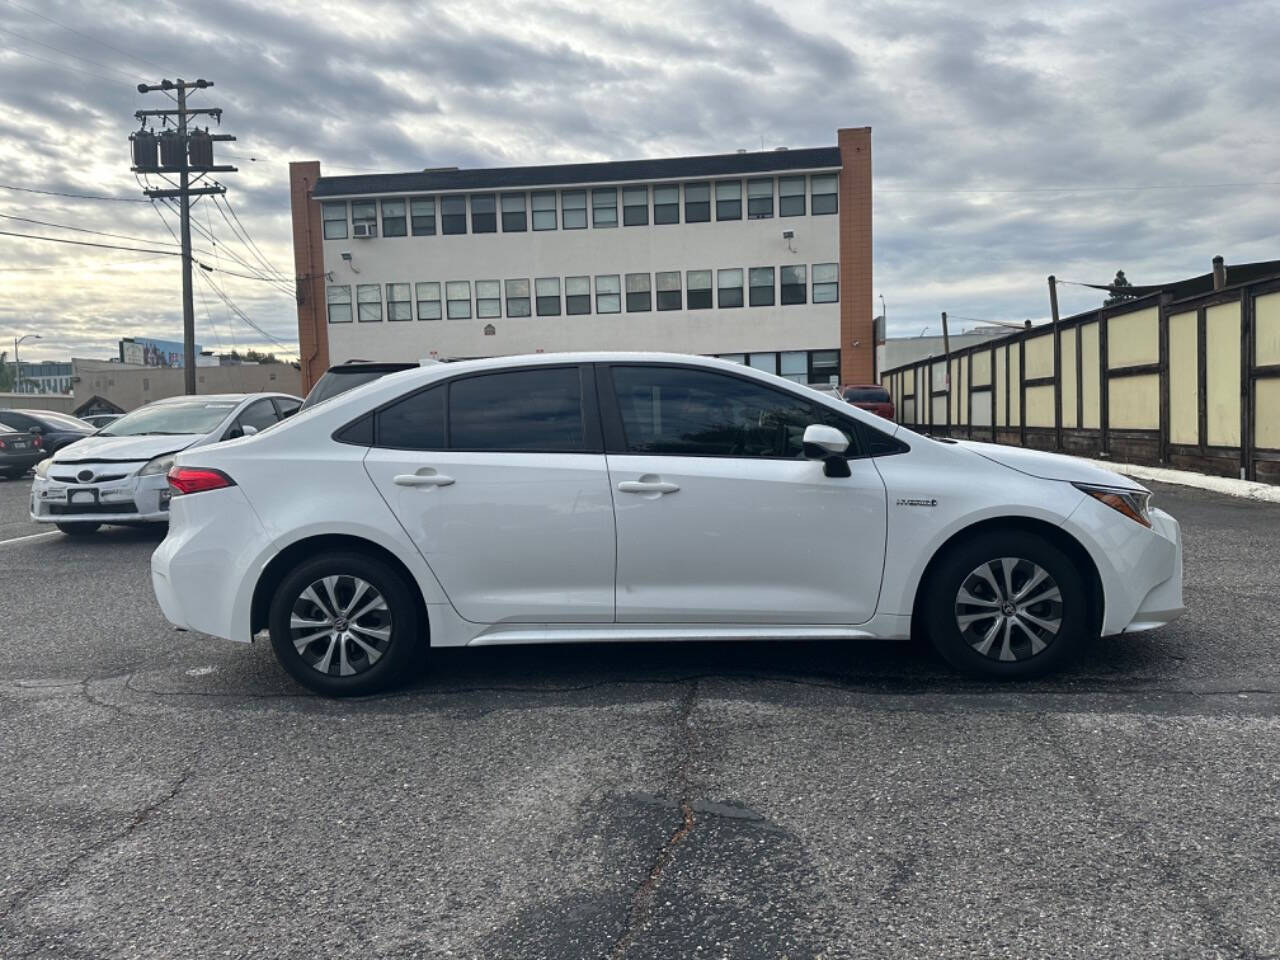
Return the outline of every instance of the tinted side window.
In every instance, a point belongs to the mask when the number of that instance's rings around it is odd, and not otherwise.
[[[456,450],[573,452],[586,450],[586,432],[579,369],[572,367],[511,371],[465,378],[451,382],[449,406],[449,448]]]
[[[384,408],[377,416],[377,445],[381,447],[427,450],[441,450],[445,448],[444,431],[444,405],[445,387],[440,385],[407,396]]]
[[[619,366],[611,369],[628,451],[634,453],[781,458],[802,458],[802,439],[805,428],[812,423],[828,423],[833,419],[824,410],[798,396],[717,372],[674,367]]]
[[[5,411],[0,413],[0,422],[19,431],[27,431],[34,424],[33,420],[25,415]]]
[[[242,411],[236,422],[242,428],[246,426],[252,426],[259,431],[265,429],[278,421],[276,410],[270,399],[263,399],[254,402]]]

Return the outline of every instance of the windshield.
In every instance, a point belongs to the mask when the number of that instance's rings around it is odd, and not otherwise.
[[[234,401],[205,401],[194,399],[189,401],[151,404],[132,412],[109,424],[99,432],[98,436],[123,436],[201,434],[207,434],[222,421],[238,404]]]
[[[396,371],[381,367],[370,369],[360,369],[339,373],[331,370],[324,374],[306,397],[300,409],[307,409],[317,404],[363,384],[376,380],[389,373]]]
[[[886,389],[879,387],[856,387],[847,389],[844,393],[844,400],[853,403],[887,403],[891,401]]]

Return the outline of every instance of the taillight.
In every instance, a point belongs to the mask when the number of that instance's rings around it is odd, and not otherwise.
[[[33,436],[33,444],[35,448],[42,448],[42,438],[39,436]]]
[[[222,471],[210,468],[175,466],[168,471],[167,478],[173,496],[182,495],[219,489],[234,486],[235,482]]]
[[[6,448],[6,444],[4,440],[0,438],[0,449],[4,449]]]

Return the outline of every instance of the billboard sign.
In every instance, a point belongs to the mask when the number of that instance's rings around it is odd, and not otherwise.
[[[183,367],[184,352],[182,342],[153,340],[145,338],[124,338],[119,343],[121,363],[157,367],[168,367],[179,368]],[[198,343],[194,348],[198,357],[202,348]]]

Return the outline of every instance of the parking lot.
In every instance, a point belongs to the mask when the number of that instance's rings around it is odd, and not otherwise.
[[[1265,957],[1280,954],[1280,614],[1277,609],[1280,507],[1162,486],[1156,500],[1184,523],[1188,616],[1161,632],[1099,642],[1067,673],[1049,681],[996,687],[957,679],[928,650],[912,644],[719,644],[494,648],[436,653],[430,675],[393,695],[355,702],[325,702],[291,684],[262,644],[246,647],[171,630],[155,605],[147,565],[159,533],[111,528],[85,541],[46,534],[25,519],[28,481],[0,483],[0,665],[0,955],[7,957],[594,957]]]

